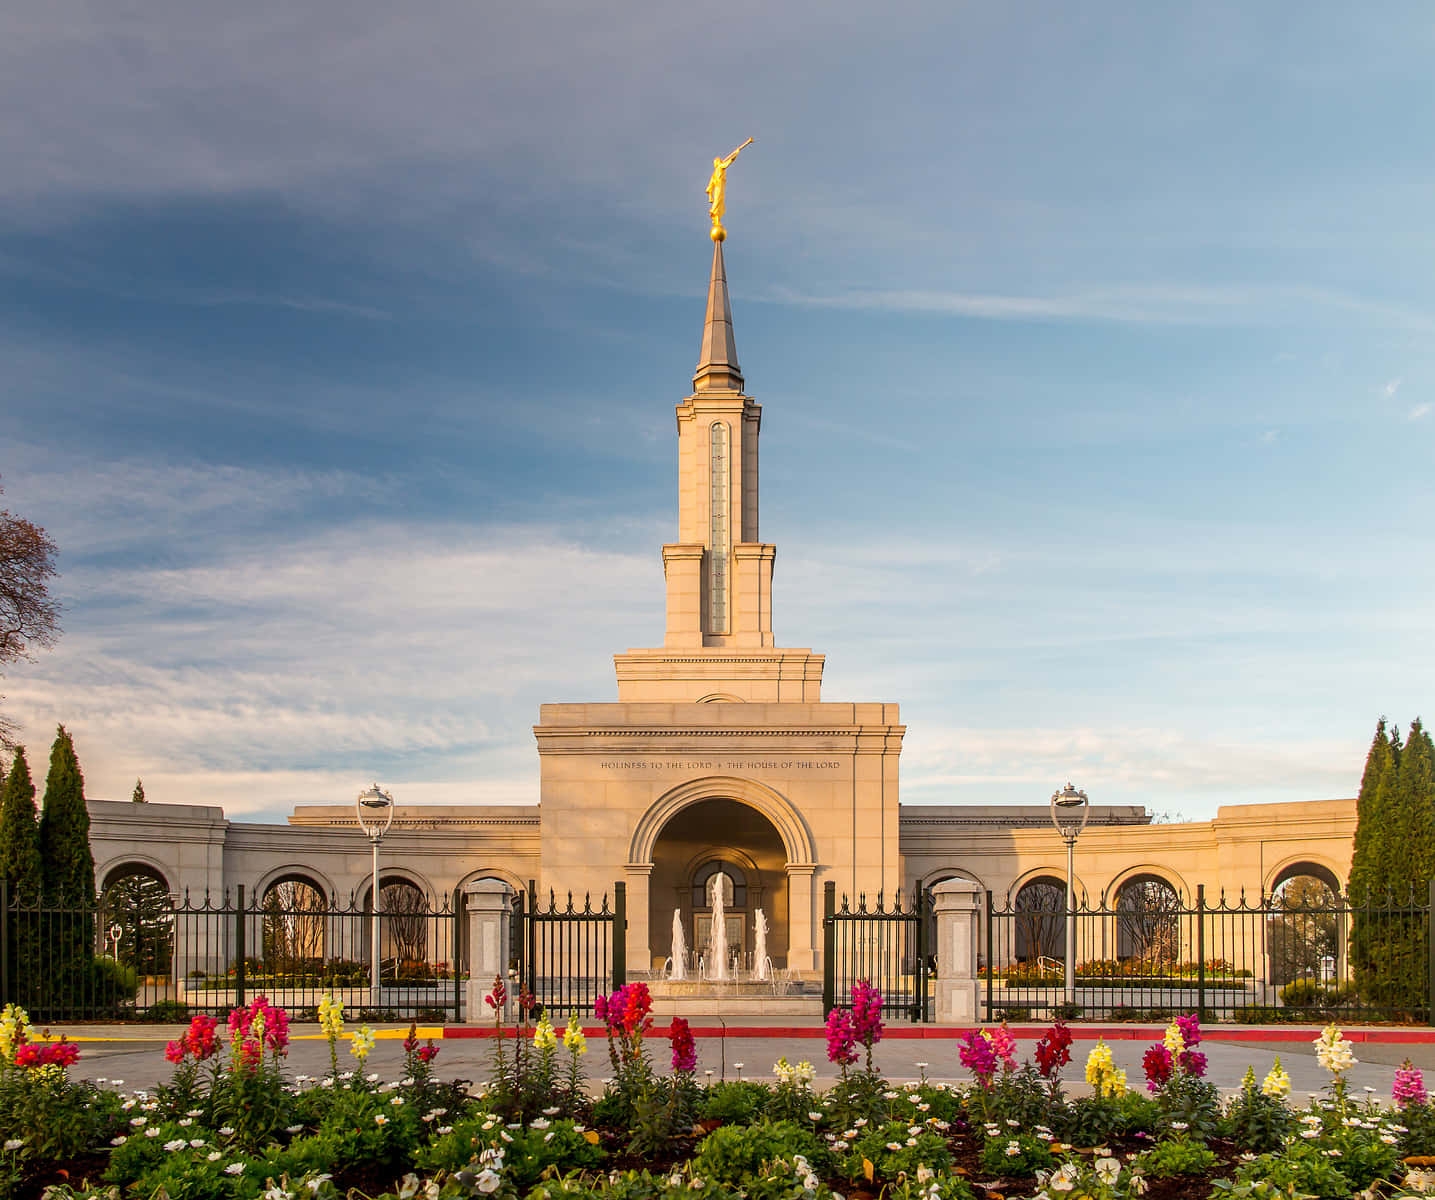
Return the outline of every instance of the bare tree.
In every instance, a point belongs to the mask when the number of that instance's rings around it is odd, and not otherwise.
[[[49,593],[49,583],[56,573],[56,545],[43,528],[6,510],[0,510],[0,669],[14,661],[31,658],[35,649],[51,647],[58,637],[60,605]],[[0,715],[0,745],[9,748],[14,744],[15,723]]]
[[[1179,956],[1181,906],[1179,896],[1167,882],[1153,876],[1137,876],[1122,887],[1117,900],[1118,957],[1135,958],[1148,963],[1175,964]]]
[[[405,880],[384,880],[381,885],[381,918],[398,968],[405,963],[423,963],[426,957],[428,918],[429,907],[423,892],[413,884]]]
[[[276,973],[302,972],[309,967],[318,968],[324,958],[326,901],[321,891],[307,880],[290,878],[279,881],[268,890],[264,898],[263,948],[266,961]]]
[[[1014,903],[1016,918],[1016,951],[1018,957],[1030,960],[1042,957],[1065,959],[1064,934],[1065,886],[1047,877],[1027,882],[1017,893]]]

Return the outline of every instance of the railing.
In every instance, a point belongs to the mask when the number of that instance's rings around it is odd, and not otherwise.
[[[187,1012],[221,1012],[261,994],[290,1011],[313,1009],[327,991],[353,1013],[379,1019],[442,1019],[459,1017],[462,1002],[461,909],[416,904],[406,911],[379,911],[380,973],[378,990],[372,987],[371,949],[374,914],[352,898],[346,907],[316,896],[300,908],[249,902],[242,886],[220,898],[147,901],[143,907],[99,899],[90,904],[62,904],[13,894],[0,879],[0,1003],[17,1002],[37,1020],[143,1017],[182,1019]]]
[[[920,888],[906,906],[899,892],[888,906],[880,894],[870,910],[865,895],[859,895],[855,909],[844,894],[840,907],[836,904],[835,883],[824,884],[824,1014],[849,1005],[851,985],[865,979],[881,992],[883,1015],[918,1021],[932,1020],[929,999],[929,923],[925,893]]]
[[[1068,910],[1061,903],[1042,909],[996,906],[987,891],[981,976],[982,1005],[988,1020],[1069,1017],[1162,1019],[1177,1012],[1196,1011],[1205,1019],[1243,1022],[1353,1020],[1435,1020],[1430,1001],[1435,988],[1435,955],[1430,934],[1435,884],[1416,893],[1373,897],[1361,902],[1331,894],[1308,903],[1277,896],[1208,899],[1203,886],[1188,905],[1173,892],[1155,893],[1148,904]],[[1064,958],[1067,921],[1075,925],[1075,966],[1071,998],[1067,995]]]
[[[527,990],[555,1022],[572,1011],[590,1017],[596,998],[626,983],[626,888],[624,882],[615,882],[611,909],[606,895],[595,909],[590,896],[585,894],[581,908],[577,907],[571,892],[562,908],[551,890],[545,907],[538,894],[535,881],[530,880],[528,890],[515,898],[516,940],[521,960],[520,975]]]

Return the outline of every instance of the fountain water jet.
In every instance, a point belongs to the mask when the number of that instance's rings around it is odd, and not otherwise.
[[[724,889],[728,881],[727,875],[719,870],[710,881],[711,895],[710,901],[711,919],[707,951],[707,979],[715,981],[724,981],[728,979],[727,960],[728,952],[724,904],[725,900]]]
[[[767,948],[767,922],[763,909],[757,908],[755,914],[755,934],[753,968],[754,968],[753,979],[761,981],[768,980],[770,976],[770,965]]]
[[[682,923],[680,909],[675,909],[673,913],[672,930],[671,961],[669,981],[683,981],[687,978],[685,969],[687,949]]]

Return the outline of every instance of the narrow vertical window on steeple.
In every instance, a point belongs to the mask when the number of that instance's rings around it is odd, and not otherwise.
[[[730,541],[730,469],[729,426],[723,422],[714,422],[710,428],[710,514],[709,559],[710,633],[726,634],[728,623],[728,580]]]

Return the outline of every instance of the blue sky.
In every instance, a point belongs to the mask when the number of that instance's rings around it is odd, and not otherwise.
[[[124,799],[140,775],[151,798],[273,820],[297,803],[345,803],[373,778],[410,803],[534,802],[538,703],[615,698],[611,653],[662,641],[661,544],[676,534],[674,404],[689,390],[709,262],[704,189],[711,157],[755,136],[730,174],[727,256],[740,361],[764,412],[762,537],[778,544],[774,623],[779,642],[826,652],[825,698],[901,702],[905,802],[1040,803],[1069,778],[1100,801],[1205,819],[1222,804],[1351,796],[1377,715],[1408,724],[1435,678],[1430,520],[1435,437],[1434,15],[1427,4],[1256,4],[658,4],[19,2],[0,14],[0,474],[7,506],[46,526],[60,544],[65,635],[55,650],[7,672],[5,705],[40,758],[59,720],[74,732],[92,797]]]

